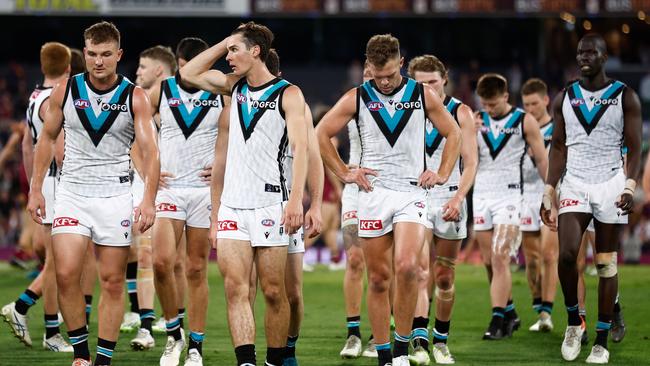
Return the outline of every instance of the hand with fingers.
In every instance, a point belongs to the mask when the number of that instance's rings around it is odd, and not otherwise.
[[[31,190],[29,194],[29,198],[27,206],[27,210],[33,220],[38,224],[42,224],[42,220],[46,218],[46,209],[44,196],[40,190]]]
[[[154,203],[143,200],[136,208],[134,214],[134,225],[138,223],[137,227],[140,233],[146,232],[154,223],[156,213],[156,209]]]
[[[442,209],[443,215],[442,217],[444,221],[457,222],[461,220],[461,210],[462,200],[455,196],[448,201],[448,202],[443,205]]]
[[[213,249],[217,249],[217,244],[218,222],[218,218],[216,213],[218,212],[218,206],[215,211],[213,206],[213,211],[211,212],[215,212],[215,214],[211,214],[210,217],[210,222],[209,235],[208,239],[210,244]]]
[[[285,232],[289,235],[296,233],[298,229],[302,226],[303,222],[303,209],[302,202],[299,200],[290,198],[284,210],[282,218],[281,223],[284,227]]]
[[[429,189],[439,184],[442,184],[447,181],[435,172],[428,169],[426,169],[420,176],[418,180],[418,186],[427,189]]]
[[[358,185],[358,187],[366,192],[370,192],[373,188],[367,176],[368,175],[374,176],[378,176],[377,172],[371,169],[361,167],[350,169],[346,175],[341,179],[346,183],[353,183]]]
[[[206,184],[208,186],[210,186],[211,182],[212,164],[210,164],[206,166],[200,171],[199,176],[202,182]]]
[[[161,171],[159,177],[159,189],[164,188],[166,188],[165,189],[169,187],[168,182],[168,180],[173,178],[175,177],[172,173],[163,171]]]
[[[309,238],[313,238],[320,234],[322,229],[322,219],[321,210],[318,208],[310,207],[310,208],[305,215],[305,223],[304,227],[306,231],[306,236]]]
[[[556,196],[555,189],[552,185],[546,184],[544,189],[544,193],[542,199],[542,203],[540,209],[540,216],[543,222],[549,229],[553,231],[557,231],[557,210],[555,206]]]
[[[480,110],[473,113],[474,125],[477,131],[478,131],[482,128],[484,123],[483,122]]]
[[[619,195],[618,199],[615,203],[615,205],[619,210],[619,215],[627,215],[631,213],[634,205],[634,194],[636,187],[636,181],[632,179],[627,179],[623,192]]]

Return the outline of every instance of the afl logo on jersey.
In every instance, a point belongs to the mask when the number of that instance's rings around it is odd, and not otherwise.
[[[582,105],[586,103],[585,102],[584,99],[580,98],[575,98],[570,100],[570,104],[574,107],[577,107]]]
[[[236,99],[239,104],[243,104],[247,102],[247,97],[241,93],[239,93],[236,95]]]
[[[168,105],[171,107],[177,107],[181,105],[183,103],[181,99],[177,98],[169,98],[168,101]]]
[[[269,227],[274,226],[275,222],[271,219],[265,219],[261,221],[261,224],[266,227]]]
[[[85,109],[90,107],[90,103],[89,100],[85,99],[75,99],[73,103],[76,109]]]
[[[375,112],[380,110],[384,108],[384,104],[382,102],[376,101],[371,101],[367,103],[367,107],[369,111]]]
[[[396,111],[414,109],[420,109],[421,107],[421,102],[419,101],[415,101],[413,102],[396,102],[394,105]]]

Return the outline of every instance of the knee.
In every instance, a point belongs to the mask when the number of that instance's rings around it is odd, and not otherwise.
[[[248,301],[248,297],[250,293],[250,287],[244,282],[231,278],[224,276],[224,291],[228,302]]]
[[[300,286],[289,286],[286,290],[288,302],[289,302],[291,308],[296,308],[300,305],[302,298],[302,292]]]
[[[398,258],[395,263],[395,273],[398,278],[410,281],[415,280],[419,270],[419,266],[415,258],[412,257],[408,258]]]
[[[188,264],[186,267],[186,276],[189,281],[198,281],[202,280],[206,278],[206,267],[207,263],[202,260],[193,260],[188,262]]]
[[[282,300],[286,300],[286,294],[284,290],[280,284],[270,283],[265,285],[262,289],[264,297],[266,301],[267,306],[276,307],[284,301]]]
[[[124,276],[117,274],[113,274],[109,275],[105,275],[101,276],[100,283],[102,292],[113,298],[122,296],[124,289]]]
[[[560,253],[558,262],[558,266],[561,267],[565,268],[580,267],[584,268],[584,261],[579,261],[578,262],[576,253],[569,251],[565,251]]]
[[[435,279],[436,287],[443,290],[449,290],[453,286],[454,280],[454,273],[452,269],[446,267],[442,267],[437,270]]]
[[[381,292],[387,292],[390,286],[390,271],[387,269],[380,271],[373,271],[369,273],[368,284],[369,291],[376,292],[376,293]]]
[[[185,261],[179,256],[180,257],[176,259],[173,264],[173,269],[174,273],[178,274],[181,273],[181,274],[185,272]]]
[[[360,250],[348,250],[347,264],[348,270],[355,274],[361,277],[365,265],[363,255]]]
[[[171,271],[173,269],[174,263],[171,257],[163,256],[155,256],[153,261],[153,265],[154,271],[157,277],[163,276],[167,276]]]
[[[73,285],[75,281],[79,279],[79,274],[72,270],[67,268],[60,268],[63,266],[56,266],[56,280],[59,291],[64,291]]]

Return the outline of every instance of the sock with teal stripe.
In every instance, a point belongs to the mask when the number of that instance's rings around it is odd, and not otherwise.
[[[358,337],[361,338],[360,329],[360,323],[361,317],[359,316],[354,316],[350,317],[347,317],[347,321],[348,337],[352,336],[353,335]]]
[[[428,352],[429,350],[428,325],[429,318],[419,317],[415,317],[413,321],[412,327],[411,338],[412,338],[414,347],[420,346],[424,348]]]
[[[582,324],[582,320],[579,312],[578,305],[579,304],[574,304],[576,305],[566,305],[566,307],[568,315],[568,325],[571,326],[578,326]]]
[[[44,317],[46,334],[45,335],[46,339],[48,339],[60,333],[58,314],[45,314]]]
[[[538,297],[539,298],[534,298],[533,301],[532,306],[534,311],[539,314],[541,311],[542,303],[542,299]]]
[[[82,327],[68,332],[67,331],[70,342],[74,349],[74,358],[81,358],[86,360],[90,360],[90,355],[88,345],[88,330],[86,326]]]
[[[18,313],[25,316],[30,307],[34,305],[39,298],[35,293],[28,289],[26,289],[18,298],[15,302],[15,308]]]
[[[410,339],[410,334],[405,336],[398,334],[396,330],[394,333],[394,341],[393,354],[395,358],[408,355],[408,351]]]
[[[287,345],[285,349],[285,359],[288,358],[295,358],[295,352],[296,346],[298,339],[298,335],[294,336],[288,336],[287,343]]]
[[[612,316],[610,315],[598,314],[598,321],[596,327],[596,337],[594,345],[600,345],[607,349],[607,342],[609,331],[611,327],[611,322]]]
[[[94,365],[99,366],[107,365],[111,365],[111,362],[116,344],[116,341],[109,341],[102,338],[98,338],[96,359],[95,360]]]
[[[551,315],[553,307],[553,302],[543,301],[540,308],[540,312],[545,312],[550,315]]]
[[[92,302],[93,296],[91,295],[85,295],[85,301],[86,305],[85,307],[86,319],[86,323],[89,324],[89,321],[91,313],[92,307]]]
[[[139,313],[139,306],[137,294],[137,261],[127,263],[126,276],[126,283],[128,295],[130,303],[130,311],[135,313]]]
[[[166,328],[167,334],[168,336],[172,336],[175,340],[179,340],[182,338],[181,335],[180,321],[179,321],[178,317],[174,317],[174,318],[166,320]]]
[[[202,345],[205,337],[204,333],[191,331],[189,337],[189,341],[188,352],[192,349],[196,349],[202,356]]]
[[[140,315],[141,324],[141,328],[144,329],[148,330],[151,335],[152,332],[152,323],[155,318],[155,314],[153,310],[154,309],[140,309],[139,313]]]
[[[435,320],[433,332],[433,344],[440,343],[447,343],[449,333],[450,325],[450,321],[442,321],[436,318]]]
[[[376,349],[378,353],[378,364],[381,366],[392,363],[392,359],[391,346],[389,341],[388,343],[378,344],[376,344]]]

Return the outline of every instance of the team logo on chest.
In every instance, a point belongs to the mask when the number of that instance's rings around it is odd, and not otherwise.
[[[221,106],[218,95],[203,91],[198,97],[194,97],[187,99],[187,104],[193,107],[190,112],[182,98],[175,78],[171,77],[164,81],[164,92],[167,98],[167,103],[178,125],[186,139],[196,130],[211,108],[217,108]]]
[[[257,99],[249,95],[249,87],[245,80],[239,86],[239,90],[235,96],[236,103],[240,124],[245,142],[251,136],[258,122],[267,110],[275,110],[278,106],[278,97],[283,90],[291,84],[284,79],[275,79],[272,83],[261,96]]]
[[[401,100],[389,100],[388,102],[394,109],[393,115],[390,114],[386,107],[377,95],[370,81],[364,83],[360,88],[361,97],[366,107],[372,116],[378,127],[389,143],[392,148],[406,126],[413,112],[418,109],[422,109],[422,103],[420,99],[421,94],[416,82],[411,79],[407,79],[403,95]]]
[[[583,95],[578,81],[567,88],[567,93],[569,98],[569,102],[579,122],[583,127],[588,136],[595,128],[609,106],[617,106],[619,102],[618,97],[624,89],[625,85],[618,81],[613,81],[600,97],[592,96],[586,99]],[[588,107],[591,103],[591,108]]]
[[[503,125],[498,124],[492,120],[486,112],[481,112],[483,123],[481,130],[481,134],[492,158],[495,159],[501,151],[506,145],[509,139],[514,135],[522,135],[523,120],[525,115],[521,110],[516,109],[505,122]]]
[[[97,146],[120,114],[129,111],[126,100],[134,86],[131,83],[120,75],[117,81],[117,88],[108,102],[104,102],[102,97],[96,99],[97,104],[100,112],[97,116],[93,110],[87,89],[85,74],[79,74],[70,79],[69,83],[75,109],[82,125],[87,132],[94,145]]]

